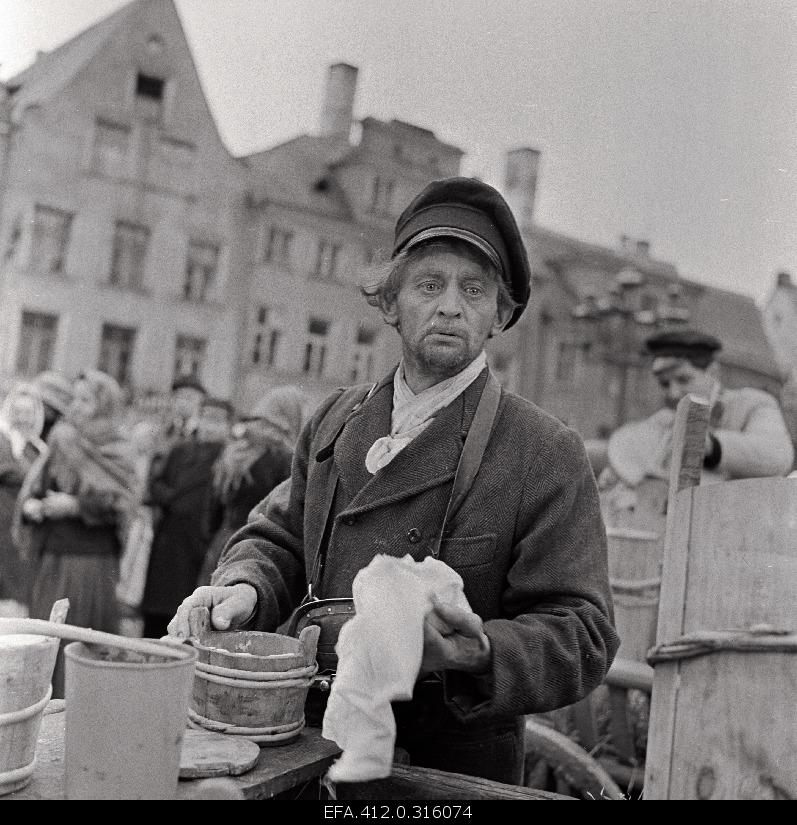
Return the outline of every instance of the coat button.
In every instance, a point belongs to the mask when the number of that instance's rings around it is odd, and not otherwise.
[[[422,538],[422,532],[417,528],[413,527],[408,531],[407,536],[408,541],[413,544],[416,544],[420,542]]]
[[[357,520],[356,516],[350,515],[342,518],[343,525],[351,526],[355,524]]]

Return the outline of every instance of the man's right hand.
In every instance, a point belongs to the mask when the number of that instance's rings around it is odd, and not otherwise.
[[[245,583],[239,583],[234,585],[221,587],[207,586],[200,587],[183,601],[167,628],[169,636],[182,639],[190,637],[189,616],[192,609],[199,607],[207,607],[210,612],[212,627],[217,630],[235,629],[248,620],[255,611],[257,604],[257,592],[253,586]]]

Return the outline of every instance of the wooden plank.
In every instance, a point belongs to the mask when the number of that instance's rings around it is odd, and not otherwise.
[[[341,751],[334,743],[321,737],[321,730],[314,728],[305,728],[298,740],[283,746],[262,749],[256,767],[242,776],[230,777],[228,781],[241,791],[246,799],[266,799],[323,775]],[[24,789],[0,799],[19,800],[41,800],[64,799],[64,735],[65,713],[56,712],[44,716],[37,746],[37,765],[32,782]],[[179,781],[177,799],[195,799],[197,786],[204,780]]]
[[[683,660],[680,665],[679,700],[675,712],[672,767],[667,790],[668,799],[694,799],[797,798],[797,727],[794,723],[794,698],[797,694],[797,669],[794,653],[722,652],[701,658]],[[687,581],[683,602],[683,633],[762,626],[791,631],[797,628],[797,601],[794,597],[797,567],[797,485],[793,479],[753,479],[697,488],[694,492]]]
[[[334,787],[337,800],[471,800],[572,800],[572,797],[530,788],[506,784],[476,777],[419,767],[394,765],[392,775],[388,778],[359,783],[338,783]]]
[[[670,502],[668,514],[668,528],[665,540],[664,562],[657,632],[657,643],[674,640],[683,634],[683,607],[686,583],[692,504],[692,489],[688,489],[676,494]],[[659,664],[655,669],[649,723],[644,786],[646,799],[666,798],[666,789],[669,785],[670,765],[673,750],[674,724],[678,694],[680,662]]]

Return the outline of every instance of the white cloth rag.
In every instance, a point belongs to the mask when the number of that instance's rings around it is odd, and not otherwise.
[[[330,768],[328,778],[334,782],[360,782],[390,776],[396,734],[395,721],[390,702],[411,699],[422,661],[424,619],[432,607],[432,596],[445,603],[470,611],[460,575],[440,560],[429,557],[418,563],[409,555],[399,558],[379,554],[356,575],[353,584],[355,615],[341,629],[336,648],[338,667],[323,721],[322,735],[338,744],[344,753]]]
[[[452,403],[476,379],[486,366],[486,355],[483,350],[476,359],[458,374],[442,381],[416,395],[408,386],[404,377],[404,365],[402,361],[395,373],[393,403],[390,434],[377,439],[368,451],[365,461],[368,470],[372,475],[391,462],[393,458],[428,427],[437,412]]]

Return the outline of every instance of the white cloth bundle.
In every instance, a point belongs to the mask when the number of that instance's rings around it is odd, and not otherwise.
[[[396,734],[396,726],[390,702],[411,699],[422,661],[424,619],[432,607],[432,596],[445,603],[470,610],[459,574],[442,562],[430,557],[418,563],[408,555],[400,558],[378,554],[353,580],[353,595],[356,614],[342,627],[336,648],[338,667],[323,722],[322,736],[336,742],[344,753],[330,768],[329,779],[334,782],[359,782],[390,776]]]

